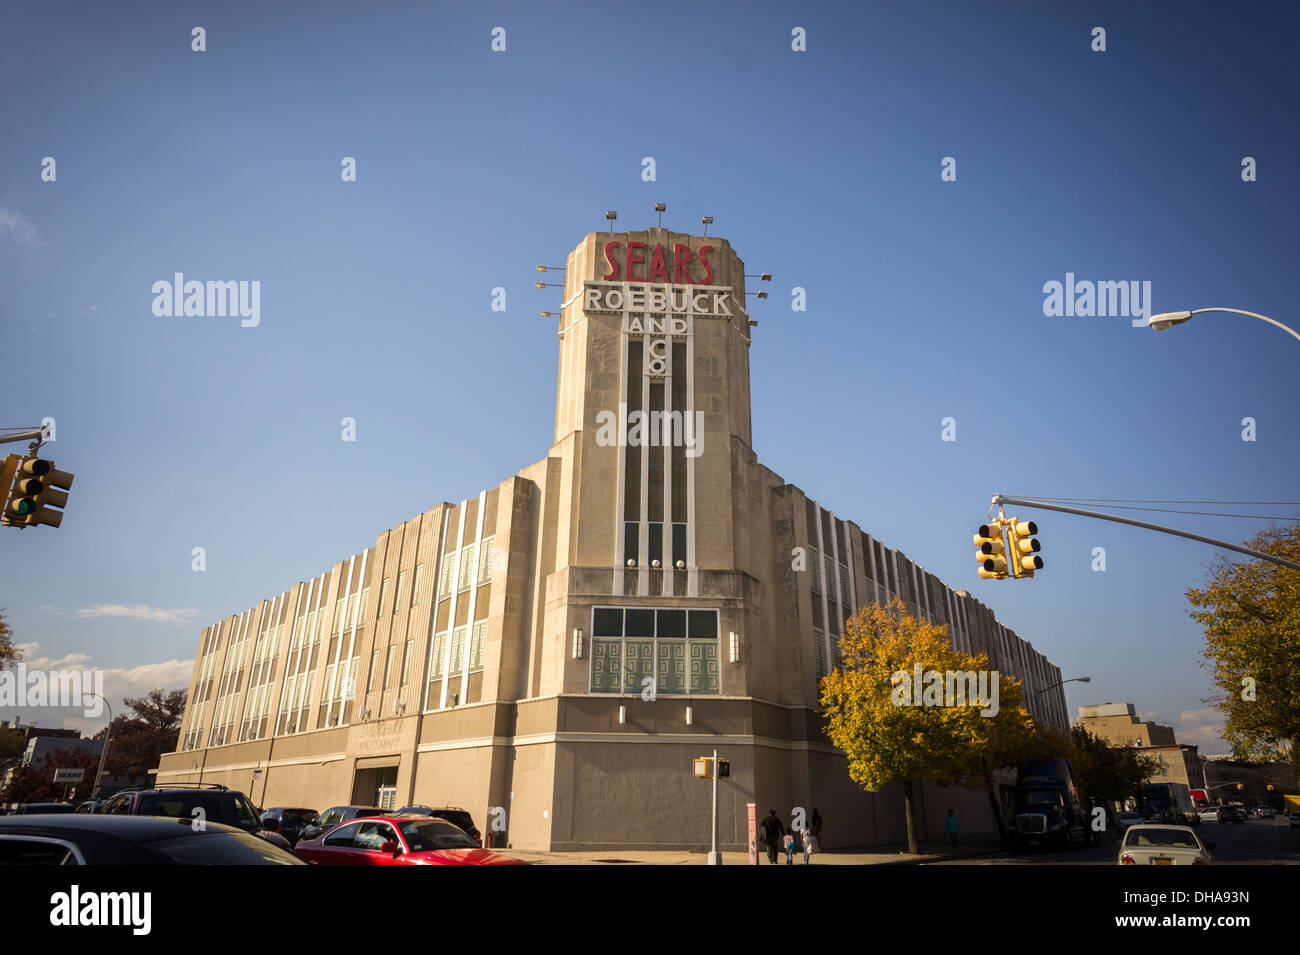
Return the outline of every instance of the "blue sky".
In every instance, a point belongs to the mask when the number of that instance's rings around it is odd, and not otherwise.
[[[9,357],[2,427],[58,421],[48,456],[77,475],[63,528],[3,533],[0,602],[32,659],[79,661],[109,669],[110,685],[141,693],[153,679],[187,680],[200,629],[372,545],[377,533],[443,500],[460,501],[545,455],[552,434],[555,328],[537,312],[558,305],[557,290],[535,291],[536,263],[557,263],[614,208],[624,229],[654,224],[653,202],[667,202],[666,226],[691,231],[707,213],[753,271],[775,273],[751,353],[755,449],[761,461],[835,511],[979,598],[1084,686],[1070,685],[1069,704],[1127,700],[1212,751],[1221,750],[1203,699],[1211,693],[1183,592],[1204,580],[1212,548],[1134,529],[1038,512],[1047,570],[1031,582],[979,582],[968,543],[994,492],[1078,497],[1295,501],[1300,342],[1253,318],[1211,314],[1159,335],[1122,317],[1045,317],[1044,282],[1149,280],[1155,312],[1225,304],[1300,325],[1295,294],[1297,166],[1295,35],[1300,16],[1290,4],[818,4],[652,4],[355,4],[9,5],[0,21],[0,309]],[[173,276],[261,281],[261,323],[153,316],[151,285]],[[1211,536],[1243,541],[1269,522],[1174,516],[1169,522]],[[356,157],[358,182],[341,182],[342,157]],[[192,547],[207,548],[207,572],[190,571]],[[340,441],[342,417],[357,419],[357,442]],[[191,51],[192,27],[206,28],[207,52]],[[40,181],[44,156],[56,158],[57,182]],[[957,181],[940,181],[942,157],[956,159]],[[1107,572],[1090,570],[1095,546],[1107,548]],[[946,416],[957,419],[957,442],[939,440]],[[491,311],[491,289],[507,289],[507,310]],[[793,287],[806,289],[807,311],[790,310]],[[1243,417],[1257,419],[1257,441],[1241,440]],[[792,28],[806,29],[807,52],[791,50]],[[1091,51],[1093,27],[1106,28],[1106,52]],[[1245,156],[1256,158],[1257,182],[1241,181]],[[505,27],[506,52],[492,52],[492,28]],[[656,181],[642,181],[645,156],[655,158]]]

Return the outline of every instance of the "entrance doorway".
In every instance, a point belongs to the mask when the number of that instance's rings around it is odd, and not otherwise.
[[[357,805],[367,805],[387,810],[396,809],[398,765],[360,769],[355,772],[353,791],[353,803]]]

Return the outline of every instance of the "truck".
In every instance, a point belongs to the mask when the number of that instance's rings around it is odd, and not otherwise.
[[[1178,824],[1194,824],[1199,821],[1189,787],[1185,784],[1174,782],[1146,783],[1144,790],[1144,802],[1154,808],[1159,814],[1162,821]]]
[[[1081,800],[1072,763],[1067,759],[1027,762],[1017,767],[1017,783],[1013,790],[1012,842],[1017,849],[1045,845],[1066,849],[1088,845],[1094,841],[1091,827]]]

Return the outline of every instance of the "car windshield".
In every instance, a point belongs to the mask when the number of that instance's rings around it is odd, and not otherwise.
[[[1172,828],[1151,828],[1139,830],[1131,830],[1126,837],[1125,845],[1132,847],[1155,847],[1196,849],[1200,848],[1193,834],[1187,830]]]
[[[412,852],[463,848],[474,849],[478,848],[477,844],[464,832],[448,822],[437,819],[422,819],[401,823],[400,828],[403,837]]]
[[[304,861],[259,837],[243,832],[225,832],[209,831],[149,843],[147,847],[175,864],[188,865],[304,865]]]
[[[309,810],[287,809],[282,812],[282,822],[291,825],[304,826],[310,824],[316,817],[316,812]]]
[[[202,817],[207,821],[222,823],[245,829],[257,829],[261,827],[258,818],[247,798],[238,793],[220,792],[175,792],[162,791],[141,796],[137,814],[184,818],[198,818],[197,810],[202,810]]]
[[[1016,796],[1017,808],[1019,812],[1027,812],[1048,813],[1058,811],[1061,804],[1061,798],[1058,791],[1050,789],[1032,790],[1019,792]]]

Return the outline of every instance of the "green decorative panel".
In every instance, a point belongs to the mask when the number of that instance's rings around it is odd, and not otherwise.
[[[625,640],[626,656],[624,663],[625,680],[623,690],[630,693],[641,693],[645,685],[642,680],[654,676],[654,639],[634,639],[630,637]],[[657,687],[656,692],[660,692]]]
[[[720,681],[717,643],[699,643],[692,641],[689,647],[690,673],[690,693],[695,694],[720,694]]]
[[[591,692],[617,693],[621,691],[620,681],[621,677],[621,639],[601,639],[597,638],[592,643],[592,663]]]
[[[687,692],[687,657],[685,640],[662,640],[658,642],[659,655],[657,692],[661,694],[683,694]]]

